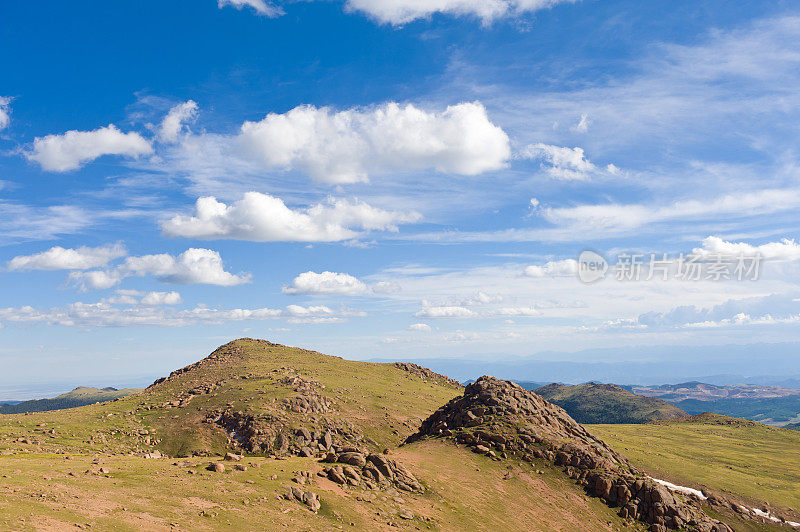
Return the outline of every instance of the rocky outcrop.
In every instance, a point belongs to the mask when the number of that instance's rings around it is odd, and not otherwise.
[[[321,507],[321,503],[317,494],[310,491],[303,490],[296,486],[288,486],[284,495],[284,499],[292,501],[296,501],[306,505],[311,512],[317,513]]]
[[[320,474],[339,484],[356,486],[368,489],[385,489],[392,485],[404,491],[421,493],[425,491],[423,486],[404,466],[380,453],[374,453],[370,454],[361,449],[353,448],[346,448],[337,453],[329,453],[325,461],[334,464],[323,469]]]
[[[565,472],[589,492],[601,498],[609,504],[620,508],[619,513],[624,518],[636,519],[651,524],[651,530],[690,528],[695,530],[720,532],[730,530],[726,525],[707,517],[693,500],[672,494],[667,488],[654,482],[631,465],[626,458],[615,451],[576,422],[561,408],[548,402],[536,394],[511,382],[485,376],[466,386],[463,396],[453,399],[423,422],[418,433],[409,438],[409,442],[426,437],[448,437],[496,460],[514,455],[528,461],[543,459],[563,468]]]
[[[364,438],[356,428],[345,421],[322,418],[317,420],[315,425],[293,428],[287,420],[271,414],[251,414],[236,410],[228,409],[221,412],[209,413],[206,422],[216,424],[224,428],[229,436],[229,445],[251,453],[277,456],[288,455],[323,458],[330,451],[340,451],[343,447],[360,445]]]
[[[459,382],[444,375],[435,372],[427,368],[413,363],[395,362],[394,365],[398,368],[423,379],[425,381],[445,383],[455,387],[462,388],[462,386]]]

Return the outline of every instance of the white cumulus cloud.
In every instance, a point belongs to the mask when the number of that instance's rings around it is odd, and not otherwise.
[[[726,256],[753,256],[760,255],[763,259],[785,261],[800,260],[800,245],[792,239],[783,239],[779,242],[770,242],[760,245],[753,245],[742,242],[731,242],[715,236],[709,236],[702,241],[702,247],[693,249],[692,253],[696,255],[705,256],[721,255]]]
[[[353,183],[367,180],[369,175],[397,171],[433,169],[441,172],[462,175],[475,175],[504,167],[510,155],[509,138],[503,130],[491,122],[483,105],[476,102],[449,106],[442,112],[427,112],[411,104],[389,103],[373,108],[334,111],[327,107],[301,106],[282,114],[271,113],[259,122],[246,122],[242,125],[239,140],[247,153],[269,169],[299,169],[317,180],[330,183]]]
[[[124,262],[115,268],[108,270],[77,271],[70,274],[70,280],[82,289],[106,289],[120,283],[124,278],[134,276],[152,276],[163,282],[179,284],[208,284],[222,286],[234,286],[250,282],[249,274],[236,275],[225,271],[223,262],[218,252],[202,248],[190,248],[176,257],[169,254],[158,254],[128,257]]]
[[[161,140],[167,142],[173,142],[177,140],[186,122],[196,119],[198,107],[195,101],[190,100],[172,107],[161,123],[159,128],[158,135]]]
[[[83,270],[105,266],[111,261],[125,256],[128,252],[122,244],[115,244],[110,246],[90,247],[84,246],[72,249],[56,246],[37,254],[13,257],[7,264],[7,268],[12,271],[29,270]]]
[[[53,134],[34,139],[32,150],[26,153],[27,158],[38,163],[45,171],[62,172],[78,169],[84,164],[104,155],[115,155],[135,157],[152,153],[153,149],[151,143],[136,132],[123,133],[112,124],[92,131],[78,131],[74,130],[58,135]]]
[[[427,324],[423,323],[416,323],[409,326],[408,330],[412,331],[423,332],[429,332],[431,331],[431,327]]]
[[[240,201],[227,205],[211,197],[198,198],[193,216],[179,215],[161,223],[164,234],[168,236],[207,239],[232,239],[264,242],[273,241],[330,242],[352,239],[360,235],[359,230],[374,230],[397,231],[397,224],[417,222],[420,218],[420,214],[385,210],[373,207],[363,202],[331,199],[326,204],[317,204],[304,210],[292,210],[280,198],[255,192],[247,192]]]
[[[481,19],[485,24],[501,17],[519,15],[553,7],[560,3],[570,3],[576,0],[347,0],[346,9],[362,12],[379,22],[386,24],[399,25],[411,22],[415,20],[429,17],[437,12],[454,16],[472,16]]]
[[[223,286],[234,286],[251,281],[248,275],[237,276],[226,271],[219,253],[210,249],[198,248],[190,248],[176,257],[168,254],[163,254],[128,257],[120,267],[121,272],[127,275],[141,276],[151,275],[162,281],[180,284],[209,284]]]
[[[141,304],[150,306],[167,305],[176,305],[181,303],[181,297],[179,293],[174,291],[166,292],[158,292],[152,291],[144,295],[141,300]]]
[[[366,293],[368,290],[367,285],[355,277],[344,273],[339,273],[327,271],[320,273],[309,271],[297,276],[289,286],[284,286],[282,290],[283,294],[302,295],[357,295]]]

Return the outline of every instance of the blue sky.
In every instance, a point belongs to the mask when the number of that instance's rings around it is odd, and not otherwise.
[[[254,336],[352,358],[464,357],[483,360],[540,353],[575,361],[590,348],[625,348],[619,359],[643,360],[671,345],[718,354],[724,345],[799,341],[798,153],[800,12],[789,2],[450,0],[422,4],[409,0],[269,2],[254,0],[109,3],[8,1],[0,3],[0,48],[0,309],[0,395],[13,395],[22,382],[39,391],[60,383],[114,384],[144,381],[199,358],[229,338]],[[680,253],[700,256],[706,265],[721,256],[763,258],[757,280],[677,280]],[[612,274],[620,253],[669,255],[670,278],[620,282]],[[601,253],[611,264],[607,278],[591,285],[578,280],[575,261],[584,249]],[[753,374],[761,371],[722,357],[719,372]]]

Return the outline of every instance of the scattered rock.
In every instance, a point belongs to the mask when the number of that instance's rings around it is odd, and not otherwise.
[[[303,457],[313,457],[314,455],[313,451],[308,447],[302,447],[300,451],[300,456]]]
[[[287,492],[284,496],[285,499],[299,502],[306,505],[312,513],[317,513],[321,507],[321,503],[318,495],[310,491],[305,491],[295,486],[287,486]]]
[[[213,462],[208,466],[207,470],[213,471],[217,473],[223,473],[227,470],[226,469],[223,463],[219,462]]]

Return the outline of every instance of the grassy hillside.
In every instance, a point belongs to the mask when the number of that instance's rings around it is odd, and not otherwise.
[[[97,529],[156,530],[180,529],[201,530],[251,530],[255,528],[310,530],[349,528],[354,530],[413,529],[454,530],[538,529],[543,530],[642,530],[641,526],[624,522],[613,510],[583,492],[558,469],[543,462],[496,461],[444,442],[430,441],[397,447],[437,408],[464,391],[458,384],[416,366],[354,362],[302,349],[245,339],[226,344],[202,361],[176,372],[140,393],[113,402],[54,412],[0,417],[0,468],[6,476],[0,487],[0,529],[63,529],[81,525]],[[245,449],[274,428],[309,430],[320,426],[341,429],[337,437],[348,438],[369,450],[380,450],[406,466],[426,488],[425,493],[343,486],[317,475],[324,465],[316,458]],[[316,515],[302,504],[282,498],[289,486],[314,491],[322,502]],[[239,462],[227,462],[223,473],[206,469],[231,447],[247,455]],[[259,428],[247,438],[219,422],[229,416]],[[303,411],[304,402],[312,401],[314,409]],[[158,458],[157,450],[174,458]]]
[[[657,398],[638,396],[616,385],[591,383],[571,386],[553,383],[534,390],[537,394],[565,409],[575,420],[581,423],[644,423],[655,420],[675,418],[685,416],[686,412],[667,402]]]
[[[626,455],[635,464],[654,476],[677,484],[720,493],[753,506],[758,506],[765,502],[800,521],[800,437],[800,432],[768,427],[757,423],[709,414],[677,420],[640,425],[593,425],[586,427],[593,433]]]
[[[141,389],[126,389],[118,390],[114,388],[107,388],[79,387],[71,391],[52,398],[17,402],[0,406],[0,414],[13,414],[31,412],[39,412],[59,410],[78,407],[112,400],[137,393]]]
[[[380,492],[340,486],[315,474],[321,467],[313,458],[292,457],[281,461],[258,457],[245,458],[246,471],[211,472],[204,469],[209,460],[145,460],[137,457],[78,455],[66,460],[59,455],[29,454],[0,457],[4,471],[12,472],[0,487],[0,530],[60,530],[91,525],[91,529],[156,530],[201,530],[372,530],[474,530],[597,531],[645,530],[639,525],[628,525],[598,499],[588,497],[558,470],[541,465],[501,463],[442,442],[425,442],[401,448],[393,456],[414,466],[416,475],[426,480],[428,493]],[[318,514],[310,513],[303,505],[280,498],[298,471],[309,471],[313,482],[302,487],[318,494],[323,504]]]

